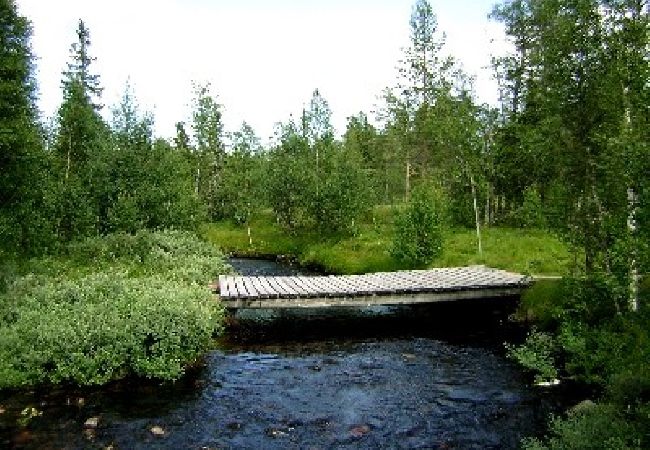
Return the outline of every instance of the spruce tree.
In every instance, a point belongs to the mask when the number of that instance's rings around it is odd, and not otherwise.
[[[48,241],[47,231],[49,227],[43,202],[45,173],[43,144],[38,131],[35,101],[35,83],[33,77],[33,58],[30,45],[31,27],[28,20],[18,14],[15,2],[11,0],[0,0],[0,245],[20,253],[37,251],[47,245]]]
[[[63,74],[62,86],[64,98],[58,112],[58,132],[55,140],[54,149],[56,160],[58,183],[56,209],[58,235],[64,241],[96,231],[100,227],[98,222],[103,215],[101,198],[105,197],[105,184],[101,178],[101,166],[107,142],[107,128],[99,113],[101,106],[98,101],[102,90],[99,84],[99,76],[92,73],[91,64],[95,59],[89,55],[90,33],[84,22],[80,19],[76,33],[78,41],[71,45],[71,60]]]

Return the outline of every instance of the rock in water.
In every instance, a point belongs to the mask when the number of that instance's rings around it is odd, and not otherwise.
[[[156,425],[151,427],[150,430],[151,433],[156,436],[163,436],[167,433],[166,432],[162,427]]]
[[[99,421],[99,417],[92,417],[90,418],[89,418],[85,421],[84,426],[86,428],[92,429],[97,428]]]

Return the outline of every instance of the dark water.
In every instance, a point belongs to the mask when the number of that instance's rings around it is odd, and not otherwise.
[[[0,394],[0,448],[188,448],[314,449],[345,448],[517,448],[521,437],[542,432],[548,414],[560,407],[559,392],[529,387],[529,380],[503,355],[502,342],[520,333],[504,320],[510,305],[493,303],[477,310],[466,305],[431,308],[332,312],[326,318],[289,313],[277,317],[265,316],[253,323],[249,318],[239,318],[240,326],[206,357],[204,366],[193,370],[178,383],[161,385],[133,380],[99,389],[66,389]],[[97,426],[84,425],[89,418],[97,420]]]

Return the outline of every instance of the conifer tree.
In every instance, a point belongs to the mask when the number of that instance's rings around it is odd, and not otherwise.
[[[91,64],[95,59],[89,55],[90,33],[84,22],[80,20],[76,31],[77,41],[72,44],[70,52],[71,58],[62,80],[63,101],[57,113],[58,127],[54,145],[56,160],[58,183],[56,208],[58,236],[64,241],[93,232],[99,228],[99,221],[103,215],[100,197],[105,197],[104,184],[99,177],[99,162],[103,159],[108,140],[107,127],[100,115],[99,96],[101,92],[98,75],[92,73]]]
[[[35,94],[35,83],[33,77],[33,58],[30,45],[31,27],[28,20],[18,14],[15,2],[11,0],[0,0],[0,245],[21,253],[37,251],[47,245],[50,237],[47,233],[49,226],[43,197],[46,193],[45,180],[45,154],[36,123],[37,114],[34,102]]]

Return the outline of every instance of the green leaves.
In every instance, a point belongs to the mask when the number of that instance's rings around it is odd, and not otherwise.
[[[136,235],[116,234],[100,238],[90,238],[68,247],[69,258],[44,262],[53,275],[26,276],[12,280],[4,297],[0,297],[0,388],[47,383],[73,382],[80,384],[100,384],[129,375],[134,375],[174,380],[183,374],[185,366],[195,361],[210,347],[213,335],[220,332],[223,311],[205,285],[219,273],[228,270],[218,252],[189,233],[167,231],[154,233],[143,231]],[[80,275],[66,267],[74,261],[82,267]]]
[[[558,352],[558,345],[553,335],[533,329],[528,335],[524,344],[517,346],[507,346],[508,352],[508,356],[516,361],[525,368],[534,374],[535,380],[537,383],[553,381],[558,375],[558,371],[555,359]]]
[[[425,267],[436,257],[441,255],[443,247],[443,236],[442,232],[443,220],[442,202],[439,196],[422,188],[416,189],[404,210],[398,213],[395,223],[395,235],[391,253],[395,258],[408,264],[413,267]]]

